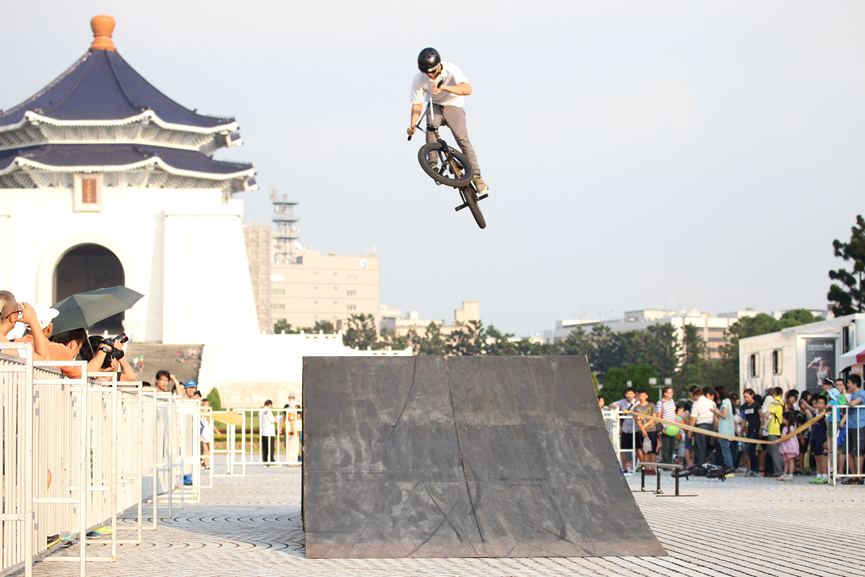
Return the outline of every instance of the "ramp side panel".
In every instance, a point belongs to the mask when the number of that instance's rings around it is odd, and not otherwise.
[[[575,357],[413,357],[309,357],[304,359],[304,401],[305,431],[303,504],[308,558],[403,557],[497,557],[651,555],[665,554],[638,510],[610,447],[585,358]]]
[[[399,358],[369,358],[311,357],[304,360],[304,517],[308,543],[455,543],[480,541],[459,459],[459,452],[447,387],[447,373],[444,359],[435,357]]]
[[[662,550],[636,504],[613,452],[598,404],[587,362],[583,357],[532,357],[478,358],[459,357],[448,359],[450,385],[461,454],[481,536],[486,544],[529,543],[542,549],[556,543],[555,552],[573,546],[570,554],[579,555],[581,549],[609,549],[621,545],[620,554],[629,554],[628,544],[643,544],[656,551]]]

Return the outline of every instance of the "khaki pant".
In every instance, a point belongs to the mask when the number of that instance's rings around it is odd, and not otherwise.
[[[439,128],[446,125],[450,129],[454,136],[460,149],[466,157],[470,164],[475,175],[481,174],[481,172],[476,155],[468,135],[466,125],[465,111],[462,107],[452,106],[442,106],[437,104],[433,104],[433,126]],[[426,140],[428,144],[436,141],[435,136],[430,130],[426,134]]]

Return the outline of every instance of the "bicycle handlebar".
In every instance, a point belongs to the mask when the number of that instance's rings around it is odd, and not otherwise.
[[[418,122],[414,126],[420,129],[420,122],[427,114],[432,105],[432,95],[430,95],[430,100],[428,101],[427,108],[421,115],[418,120]],[[436,85],[436,88],[440,88],[443,83],[443,79],[440,79]],[[409,135],[406,141],[411,141],[413,135]]]

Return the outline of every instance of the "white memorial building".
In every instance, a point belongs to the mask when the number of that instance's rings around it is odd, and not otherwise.
[[[214,160],[214,151],[242,144],[235,119],[206,116],[183,107],[153,87],[120,56],[113,43],[114,18],[99,15],[90,22],[95,36],[89,50],[51,83],[20,104],[0,112],[0,288],[10,289],[21,300],[52,304],[74,293],[122,284],[145,295],[122,319],[122,327],[135,341],[205,344],[201,380],[205,391],[217,383],[205,381],[207,375],[239,375],[241,357],[218,358],[208,354],[208,346],[221,351],[226,341],[245,343],[236,350],[255,348],[260,335],[242,225],[243,201],[231,199],[233,193],[256,189],[253,165]],[[256,381],[298,385],[296,376],[284,375],[286,367],[271,365],[270,375],[256,374]],[[269,341],[265,348],[291,357],[289,340],[282,345]],[[244,378],[244,398],[253,403],[254,384]],[[120,317],[97,329],[120,331]],[[330,354],[340,354],[329,341]],[[304,354],[317,354],[306,344]],[[232,396],[220,388],[223,399]]]

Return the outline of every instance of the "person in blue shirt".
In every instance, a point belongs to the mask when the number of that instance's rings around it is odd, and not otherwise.
[[[863,471],[863,457],[865,457],[865,414],[863,414],[865,394],[861,387],[862,379],[860,375],[852,374],[847,377],[847,390],[848,396],[847,413],[841,422],[840,427],[846,427],[846,434],[845,451],[847,455],[848,465],[851,474],[861,475]],[[863,484],[863,478],[852,477],[843,484]]]

